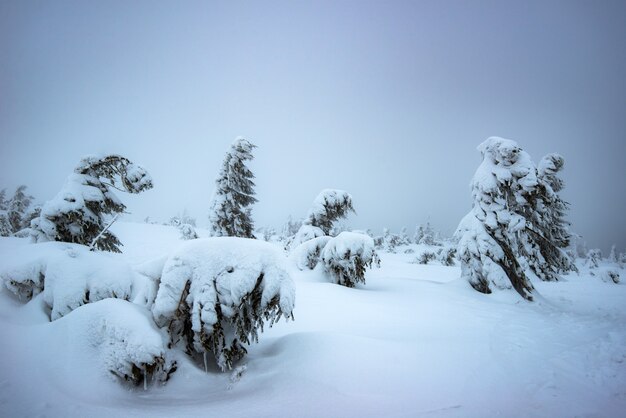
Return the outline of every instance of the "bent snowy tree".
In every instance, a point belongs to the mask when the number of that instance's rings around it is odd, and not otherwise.
[[[40,215],[31,222],[31,234],[36,242],[59,241],[90,245],[94,248],[107,251],[120,252],[121,243],[115,235],[107,229],[107,216],[123,213],[126,207],[111,190],[115,189],[135,194],[153,188],[152,179],[144,168],[119,155],[108,155],[101,157],[90,156],[83,158],[78,166],[67,179],[62,189],[54,198],[43,205]]]
[[[295,295],[294,284],[285,267],[285,256],[272,245],[262,241],[230,237],[191,240],[185,244],[168,259],[164,267],[160,285],[152,310],[155,321],[161,327],[166,327],[169,332],[172,345],[181,345],[191,357],[203,356],[207,368],[207,354],[211,353],[222,370],[230,369],[234,363],[244,356],[247,351],[243,345],[258,341],[258,336],[267,322],[270,326],[282,317],[292,318]]]
[[[532,300],[533,287],[519,262],[516,252],[520,245],[519,238],[525,234],[526,221],[520,213],[522,207],[528,206],[527,197],[535,190],[537,183],[535,168],[529,156],[513,141],[501,138],[491,137],[477,147],[483,156],[483,161],[474,175],[471,185],[473,200],[473,209],[464,219],[459,227],[460,238],[458,250],[463,275],[477,291],[491,293],[491,287],[503,288],[512,287],[525,299]]]
[[[477,170],[472,181],[473,208],[461,222],[456,234],[459,238],[458,254],[461,261],[462,274],[476,290],[489,294],[493,288],[513,288],[525,299],[532,300],[533,287],[527,276],[527,271],[531,271],[543,280],[557,280],[558,273],[576,269],[564,251],[569,242],[570,236],[564,216],[568,205],[557,195],[564,183],[556,176],[563,166],[563,158],[556,154],[551,154],[543,158],[538,169],[532,162],[530,156],[519,147],[515,141],[492,136],[478,147],[483,156],[483,161]]]
[[[355,212],[352,201],[351,195],[346,191],[334,189],[323,189],[315,199],[312,207],[303,223],[290,244],[292,248],[304,242],[318,237],[330,235],[334,224],[338,220],[347,216],[349,212]]]

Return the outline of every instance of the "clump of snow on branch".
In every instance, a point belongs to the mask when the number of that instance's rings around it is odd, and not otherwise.
[[[127,264],[111,254],[93,253],[87,247],[75,244],[59,243],[54,242],[31,245],[17,249],[6,261],[0,269],[0,278],[6,288],[21,299],[29,300],[38,293],[43,292],[43,301],[51,309],[50,319],[54,321],[82,305],[108,298],[119,298],[128,300],[132,299],[132,291],[135,274]]]
[[[364,234],[349,232],[342,232],[336,237],[330,239],[323,249],[321,254],[321,258],[327,271],[333,279],[335,283],[350,287],[354,287],[357,283],[361,283],[365,284],[365,274],[366,268],[371,267],[380,263],[378,256],[375,250],[374,242],[372,238]]]
[[[152,311],[157,324],[168,329],[173,343],[182,345],[190,354],[195,353],[205,355],[211,353],[222,370],[228,369],[247,352],[243,345],[256,341],[266,322],[271,325],[282,317],[291,318],[295,297],[294,284],[285,267],[286,258],[281,251],[271,244],[255,240],[229,237],[192,240],[185,244],[168,259],[164,267],[161,283]]]

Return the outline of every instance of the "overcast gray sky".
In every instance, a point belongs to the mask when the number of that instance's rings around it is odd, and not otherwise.
[[[472,204],[468,184],[481,158],[475,147],[492,134],[514,139],[537,161],[548,152],[560,152],[566,160],[564,197],[571,203],[570,221],[591,245],[606,249],[615,242],[622,251],[626,246],[626,1],[327,1],[301,2],[7,1],[0,1],[0,188],[25,183],[41,202],[52,197],[84,154],[107,152],[120,153],[145,166],[154,177],[155,189],[138,196],[121,196],[137,220],[149,215],[163,221],[186,207],[202,226],[223,156],[236,136],[242,135],[259,146],[250,167],[255,172],[259,202],[253,211],[257,225],[281,225],[289,214],[302,218],[322,188],[342,188],[352,193],[358,214],[349,220],[352,227],[396,230],[429,220],[445,233],[451,233]]]

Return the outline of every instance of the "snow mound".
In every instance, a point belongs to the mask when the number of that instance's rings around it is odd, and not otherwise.
[[[380,261],[375,249],[374,242],[372,238],[366,235],[358,233],[344,231],[336,237],[330,239],[323,249],[321,255],[325,268],[332,277],[335,283],[350,287],[354,287],[357,282],[365,284],[365,269],[374,265],[379,265]]]
[[[223,370],[232,366],[247,350],[240,344],[258,340],[258,332],[263,330],[264,320],[271,325],[282,317],[291,318],[295,299],[295,286],[286,269],[286,259],[281,251],[269,243],[244,238],[220,237],[194,240],[181,246],[166,262],[161,279],[161,283],[152,310],[155,321],[161,327],[168,327],[173,344],[185,340],[187,351],[204,354],[206,363],[206,352],[212,352],[219,366]]]
[[[49,242],[22,246],[4,255],[5,259],[0,270],[0,279],[6,288],[22,300],[29,300],[42,291],[44,301],[51,310],[50,319],[54,321],[82,305],[108,298],[131,299],[134,274],[131,268],[124,262],[111,254],[91,252],[88,248],[82,245],[57,242]]]
[[[143,384],[145,389],[149,382],[165,382],[176,369],[176,363],[172,360],[166,347],[167,343],[164,337],[153,321],[149,310],[132,303],[117,299],[107,299],[77,308],[63,319],[69,333],[68,337],[74,341],[84,340],[91,349],[95,350],[96,360],[105,373],[109,372],[116,377],[136,385]]]

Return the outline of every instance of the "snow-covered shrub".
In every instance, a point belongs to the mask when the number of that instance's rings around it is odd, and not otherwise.
[[[194,227],[190,224],[186,223],[183,223],[178,226],[178,228],[180,231],[182,240],[186,240],[197,239],[198,237],[197,233]]]
[[[426,250],[420,253],[416,259],[416,263],[419,264],[427,264],[431,261],[433,261],[437,258],[437,254],[434,252],[430,250]]]
[[[326,270],[333,279],[335,283],[349,287],[354,287],[357,283],[361,283],[365,284],[365,269],[374,265],[379,265],[380,261],[375,249],[373,239],[367,235],[351,232],[343,232],[336,237],[330,239],[323,249],[321,255]]]
[[[602,254],[600,249],[592,249],[588,251],[587,258],[587,265],[588,263],[590,269],[597,269],[602,259]]]
[[[601,279],[606,282],[611,282],[617,284],[620,280],[620,276],[619,272],[616,268],[610,267],[605,267],[607,268],[603,268],[600,274]]]
[[[74,341],[87,340],[89,345],[96,350],[96,356],[105,371],[123,380],[135,385],[143,385],[145,389],[150,382],[165,382],[176,369],[176,362],[172,360],[163,336],[154,323],[149,310],[129,302],[117,299],[108,299],[80,307],[60,321],[67,322]]]
[[[43,205],[40,216],[31,222],[31,234],[36,242],[57,241],[91,245],[100,250],[119,252],[121,243],[108,229],[107,215],[123,213],[125,207],[111,189],[122,190],[131,193],[139,193],[153,187],[152,181],[148,173],[141,167],[118,155],[107,155],[103,157],[85,157],[71,175],[67,179],[62,189],[54,198]]]
[[[251,216],[251,205],[256,202],[253,179],[254,175],[244,163],[253,159],[252,150],[257,147],[242,137],[237,137],[233,143],[230,150],[225,157],[222,168],[216,181],[216,189],[210,204],[209,216],[211,235],[218,237],[224,236],[254,238],[254,225]]]
[[[379,248],[386,252],[391,253],[396,253],[396,248],[401,245],[404,245],[405,243],[401,235],[396,234],[390,232],[388,228],[384,228],[382,238],[381,237]]]
[[[152,310],[157,325],[168,328],[172,343],[182,345],[189,354],[203,355],[206,363],[206,354],[211,352],[221,370],[228,369],[247,352],[243,344],[256,342],[265,322],[271,325],[283,316],[288,319],[292,317],[295,295],[294,284],[286,269],[286,259],[282,252],[271,244],[262,241],[230,237],[192,240],[182,245],[167,261],[164,267],[159,289]]]
[[[307,269],[311,270],[315,268],[321,259],[321,252],[331,238],[328,236],[322,236],[305,241],[293,250],[290,255],[290,258],[295,261],[296,266],[301,270]]]
[[[451,266],[455,265],[455,260],[457,251],[456,248],[452,247],[447,247],[438,251],[438,259],[441,263],[442,265],[447,266]]]
[[[6,288],[21,299],[29,300],[38,293],[43,292],[43,300],[50,309],[50,319],[54,321],[82,305],[109,298],[131,299],[134,274],[131,268],[117,257],[107,254],[91,252],[86,246],[74,244],[50,242],[30,245],[16,250],[0,269],[0,278]]]

